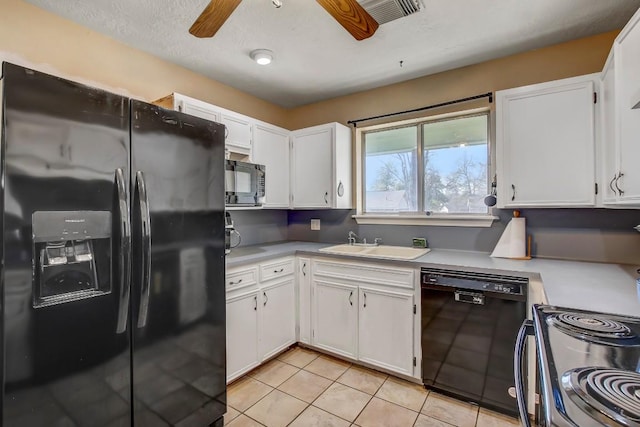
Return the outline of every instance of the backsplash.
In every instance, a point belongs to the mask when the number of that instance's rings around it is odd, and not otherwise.
[[[640,222],[640,211],[634,210],[579,209],[524,209],[520,212],[527,220],[527,233],[533,236],[532,252],[535,257],[636,264],[640,262],[640,234],[631,228]],[[348,210],[288,211],[288,240],[295,240],[334,243],[347,243],[347,233],[351,230],[371,242],[376,236],[382,238],[384,244],[408,246],[412,237],[425,237],[432,248],[491,252],[501,235],[512,215],[512,210],[495,210],[494,214],[501,218],[489,228],[463,227],[372,225],[358,225],[352,217],[354,211]],[[312,218],[321,219],[321,231],[311,231],[309,225]]]
[[[406,246],[410,245],[413,237],[425,237],[431,248],[491,252],[501,235],[512,215],[512,210],[494,210],[499,219],[489,228],[424,226],[372,225],[358,225],[352,217],[354,210],[303,210],[295,211],[262,209],[258,210],[230,211],[236,227],[242,236],[241,246],[269,243],[290,240],[329,243],[346,243],[348,232],[353,231],[370,242],[377,237],[382,238],[384,244]],[[581,209],[523,209],[520,214],[527,219],[527,233],[533,236],[532,252],[535,257],[633,264],[640,264],[640,234],[631,228],[640,222],[640,211],[633,210]],[[321,219],[321,228],[318,232],[310,230],[310,219]]]

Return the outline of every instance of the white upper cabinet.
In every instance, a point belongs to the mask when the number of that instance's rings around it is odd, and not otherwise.
[[[500,91],[496,92],[496,145],[498,193],[498,208],[523,207],[594,207],[596,200],[595,152],[595,134],[596,112],[594,100],[599,76],[594,74]]]
[[[179,94],[175,93],[172,99],[173,105],[171,108],[178,111],[215,122],[220,122],[220,111],[214,106],[205,102]]]
[[[604,205],[614,204],[618,202],[619,193],[615,186],[617,183],[619,171],[619,148],[617,136],[615,94],[615,63],[613,54],[610,54],[601,75],[600,107],[601,115],[600,161],[602,190],[602,201]]]
[[[617,141],[619,167],[617,177],[614,183],[614,187],[618,193],[618,204],[625,204],[640,205],[640,168],[637,163],[640,158],[640,104],[640,52],[640,9],[629,22],[618,36],[614,44],[615,78],[615,115],[618,119],[616,124],[618,133],[615,137]]]
[[[220,109],[220,122],[226,126],[226,135],[225,146],[228,151],[249,156],[251,155],[252,141],[252,129],[253,119],[249,117],[224,109]]]
[[[325,208],[348,209],[352,208],[351,161],[351,130],[347,127],[338,123],[332,123],[299,130],[292,132],[291,189],[293,208]]]
[[[289,158],[290,150],[290,131],[262,122],[256,122],[253,129],[252,161],[266,166],[265,181],[266,192],[265,199],[264,208],[289,208],[290,190],[289,179],[290,165]]]
[[[250,156],[252,143],[252,127],[255,120],[250,117],[210,104],[206,102],[177,93],[174,93],[166,97],[155,101],[156,104],[166,108],[177,110],[191,115],[220,123],[226,125],[225,138],[225,148],[230,152],[239,154],[242,156]]]

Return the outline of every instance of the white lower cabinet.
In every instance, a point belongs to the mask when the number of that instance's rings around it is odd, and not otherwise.
[[[260,339],[260,353],[262,356],[262,361],[268,359],[295,342],[296,333],[295,332],[295,305],[296,307],[294,280],[292,276],[284,281],[266,286],[261,288]]]
[[[227,382],[232,381],[296,342],[296,295],[294,273],[295,258],[290,257],[271,261],[265,264],[244,266],[227,270],[226,276],[227,368]]]
[[[311,344],[311,297],[311,262],[309,258],[297,258],[298,270],[297,268],[298,312],[297,314],[298,318],[298,341],[305,344]]]
[[[252,265],[228,269],[226,277],[227,303],[227,382],[232,381],[279,353],[297,341],[330,353],[403,375],[420,378],[420,370],[416,366],[416,357],[420,355],[419,335],[419,318],[416,314],[416,301],[419,297],[419,288],[415,282],[416,272],[412,269],[362,262],[345,262],[319,257],[286,257]]]
[[[359,360],[366,362],[408,375],[413,375],[413,349],[414,315],[413,311],[414,297],[413,292],[401,292],[377,289],[361,286],[359,290],[359,295],[358,356]]]
[[[357,326],[358,316],[358,287],[354,286],[313,279],[313,327],[312,344],[326,350],[346,357],[357,358],[357,346],[358,330]]]
[[[236,378],[245,372],[257,366],[260,362],[258,354],[258,315],[257,311],[258,291],[254,291],[227,298],[226,302],[227,344],[227,380]]]
[[[336,354],[358,360],[394,372],[410,376],[418,375],[414,350],[414,333],[417,320],[415,302],[414,270],[352,262],[347,263],[318,258],[312,260],[311,294],[312,326],[312,345]]]

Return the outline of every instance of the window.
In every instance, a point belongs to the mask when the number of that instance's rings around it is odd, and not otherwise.
[[[482,203],[487,194],[489,146],[488,141],[488,112],[478,114],[449,117],[442,119],[414,121],[410,124],[385,126],[362,131],[362,210],[364,214],[421,214],[425,212],[432,214],[473,214],[488,215],[488,208]]]

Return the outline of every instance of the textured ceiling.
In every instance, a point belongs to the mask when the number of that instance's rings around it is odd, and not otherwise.
[[[621,28],[640,6],[640,0],[424,0],[425,8],[414,15],[385,24],[369,39],[357,42],[314,0],[282,0],[284,4],[279,10],[273,7],[270,0],[244,0],[212,39],[197,39],[187,32],[209,0],[26,0],[31,3],[142,50],[284,107],[292,107],[406,80],[519,52]],[[258,48],[274,50],[275,60],[270,66],[258,66],[249,57],[249,52]]]

